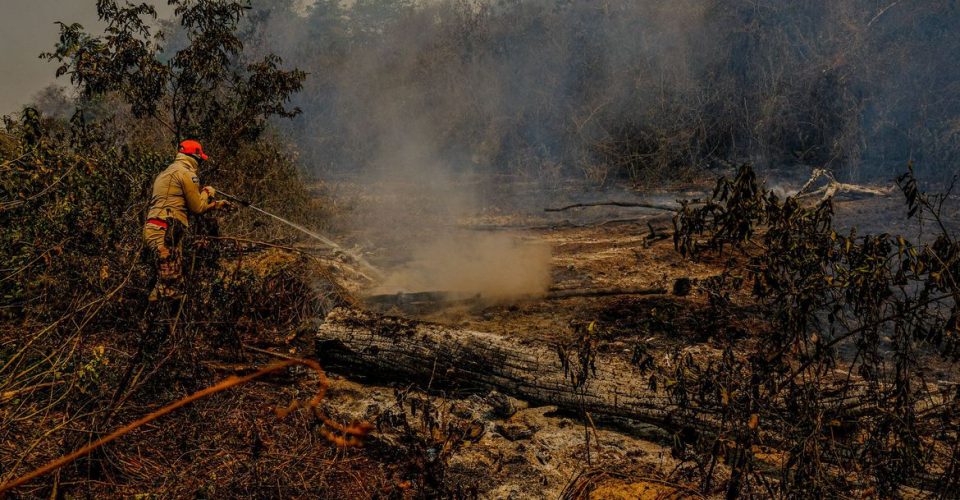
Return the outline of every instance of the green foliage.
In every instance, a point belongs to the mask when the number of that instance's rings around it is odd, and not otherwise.
[[[733,469],[728,495],[757,490],[774,494],[767,479],[758,471],[757,442],[788,452],[779,466],[779,494],[801,491],[810,496],[834,496],[872,489],[884,497],[896,496],[903,486],[912,485],[943,493],[957,488],[950,456],[958,456],[957,412],[960,394],[930,382],[931,371],[925,360],[958,361],[960,353],[955,296],[960,292],[956,282],[958,245],[943,225],[937,199],[919,191],[912,169],[899,178],[912,217],[928,217],[938,222],[939,231],[931,244],[909,242],[900,236],[839,234],[833,229],[830,199],[809,207],[791,197],[781,200],[758,184],[750,167],[742,167],[734,180],[720,179],[713,198],[700,207],[686,206],[676,219],[675,245],[679,252],[696,257],[731,244],[742,251],[747,263],[733,266],[731,273],[746,271],[740,280],[725,280],[721,288],[726,294],[750,295],[768,324],[747,341],[726,333],[737,326],[733,320],[715,326],[724,357],[704,363],[686,359],[687,369],[677,371],[677,402],[688,409],[718,415],[728,430],[715,437],[701,437],[695,456],[705,471],[712,471],[714,461],[723,457]],[[734,303],[714,302],[733,318]]]
[[[61,62],[57,75],[68,75],[79,92],[76,112],[69,121],[43,116],[29,107],[19,120],[6,119],[3,149],[4,168],[0,173],[0,216],[5,227],[13,228],[0,236],[0,266],[4,271],[0,284],[5,304],[0,314],[18,316],[30,313],[49,320],[52,314],[120,288],[118,307],[126,294],[136,300],[146,278],[139,264],[143,218],[153,178],[173,159],[172,144],[188,135],[205,141],[215,160],[201,171],[202,180],[291,216],[307,216],[310,201],[291,158],[274,137],[262,137],[271,116],[294,116],[284,104],[299,88],[305,74],[297,70],[285,71],[276,55],[246,64],[237,28],[247,9],[246,3],[214,0],[187,0],[171,2],[187,43],[171,54],[163,52],[164,33],[154,33],[155,10],[150,5],[98,0],[97,11],[106,28],[103,36],[93,36],[76,24],[61,24],[60,41],[47,57]],[[236,219],[237,232],[246,231],[243,217]]]
[[[239,351],[240,336],[268,332],[284,336],[304,319],[321,314],[313,287],[322,270],[303,271],[308,263],[234,241],[230,244],[205,237],[217,227],[211,215],[193,220],[186,245],[187,299],[184,303],[147,303],[152,262],[141,260],[143,222],[153,179],[171,161],[171,151],[159,153],[141,145],[119,146],[111,124],[86,121],[80,112],[70,122],[47,118],[28,108],[18,120],[7,119],[0,134],[0,292],[0,400],[5,411],[0,412],[0,466],[7,481],[79,446],[107,425],[136,418],[147,407],[208,384],[213,375],[198,362],[214,349]],[[218,174],[238,187],[265,188],[278,198],[266,198],[293,212],[305,212],[306,195],[288,156],[256,143],[235,153],[240,160]],[[21,455],[10,450],[36,450]],[[330,283],[332,297],[339,291]],[[250,263],[265,260],[259,268]]]
[[[3,315],[17,315],[29,310],[46,317],[62,311],[64,305],[107,292],[124,279],[127,268],[138,256],[142,212],[145,207],[148,184],[168,159],[154,153],[126,148],[104,147],[104,143],[78,113],[69,129],[52,120],[45,120],[32,109],[26,109],[20,121],[8,120],[5,125],[8,142],[3,153],[4,167],[0,172],[0,221],[8,230],[0,234],[0,261],[5,271],[0,286],[5,305]]]
[[[53,51],[43,56],[59,62],[58,76],[66,74],[86,99],[116,92],[130,107],[135,118],[151,117],[163,125],[173,136],[173,142],[189,137],[211,142],[224,151],[230,151],[261,136],[271,116],[293,117],[300,112],[286,107],[291,95],[299,91],[306,74],[299,70],[282,70],[280,58],[271,54],[258,61],[243,62],[243,44],[238,36],[238,26],[249,6],[247,2],[211,0],[177,0],[170,2],[180,23],[179,30],[190,42],[172,54],[165,54],[163,33],[156,33],[144,19],[156,19],[156,10],[147,4],[120,4],[114,0],[97,0],[97,11],[101,21],[107,25],[104,36],[96,37],[88,33],[78,24],[61,24],[60,40]]]

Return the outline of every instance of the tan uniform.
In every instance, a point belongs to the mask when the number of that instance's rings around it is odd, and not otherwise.
[[[188,155],[178,154],[174,162],[158,175],[153,186],[153,191],[147,218],[163,220],[174,218],[187,227],[189,226],[188,213],[201,214],[216,207],[216,203],[210,201],[208,193],[200,188],[197,173],[198,167],[197,160]]]
[[[155,289],[151,292],[150,299],[154,300],[159,296],[169,297],[177,295],[182,274],[182,246],[183,232],[189,225],[188,213],[201,214],[209,210],[219,208],[221,203],[212,201],[208,192],[200,188],[197,175],[198,165],[197,160],[188,155],[178,154],[174,162],[158,175],[154,182],[151,200],[143,233],[146,247],[152,250],[157,258],[158,278]]]

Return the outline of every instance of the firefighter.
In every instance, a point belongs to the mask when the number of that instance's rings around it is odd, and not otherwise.
[[[156,283],[149,296],[150,302],[163,298],[176,298],[182,296],[182,243],[185,231],[189,226],[188,214],[202,214],[211,210],[229,209],[232,205],[226,200],[214,200],[216,190],[210,186],[199,188],[198,167],[209,158],[204,154],[200,143],[194,140],[186,140],[180,143],[178,153],[173,163],[156,177],[144,228],[145,247],[153,254],[157,269]]]

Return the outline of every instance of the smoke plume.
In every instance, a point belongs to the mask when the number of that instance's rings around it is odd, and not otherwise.
[[[450,262],[433,249],[445,248],[471,262],[506,262],[519,256],[492,259],[470,253],[487,245],[464,243],[464,237],[444,229],[490,205],[483,193],[509,191],[517,179],[545,187],[569,178],[602,185],[624,179],[650,188],[682,175],[746,161],[761,167],[804,169],[829,167],[843,180],[888,179],[913,160],[921,177],[947,180],[955,171],[960,154],[960,67],[951,61],[960,50],[954,27],[960,22],[960,6],[949,0],[879,3],[874,0],[789,2],[785,1],[689,0],[662,2],[563,0],[413,0],[287,1],[256,9],[248,26],[247,47],[275,53],[311,73],[297,103],[305,113],[285,126],[311,169],[323,177],[352,178],[380,193],[364,203],[365,221],[357,221],[369,238],[390,243],[404,262]],[[441,269],[422,267],[403,276],[448,276],[467,269],[462,261]],[[455,286],[430,279],[418,286]],[[492,245],[502,252],[511,245]]]

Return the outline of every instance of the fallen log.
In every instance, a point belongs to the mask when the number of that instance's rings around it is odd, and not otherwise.
[[[581,387],[574,386],[568,363],[559,349],[490,333],[458,329],[435,324],[341,308],[331,312],[317,331],[317,354],[325,364],[432,385],[458,386],[462,388],[496,390],[533,403],[553,405],[563,410],[579,413],[588,412],[594,420],[641,422],[671,431],[705,430],[710,428],[703,413],[695,415],[678,408],[661,388],[651,389],[648,378],[626,360],[599,352],[589,376]]]
[[[482,305],[487,303],[482,295],[475,293],[440,291],[424,291],[420,292],[400,292],[389,294],[377,294],[368,296],[364,298],[365,303],[375,311],[386,312],[395,307],[403,311],[418,312],[434,311],[449,307],[465,305]],[[589,288],[551,289],[541,297],[545,300],[554,300],[578,297],[600,297],[630,295],[664,295],[669,292],[664,288],[614,288]]]
[[[556,347],[492,333],[469,330],[353,309],[336,308],[316,330],[317,356],[329,366],[348,367],[362,373],[401,377],[407,381],[472,389],[492,389],[531,402],[557,406],[566,410],[590,412],[595,418],[604,416],[636,420],[673,429],[685,426],[706,429],[715,422],[706,408],[698,408],[698,418],[683,414],[661,387],[651,388],[647,376],[623,357],[603,352],[594,352],[593,368],[582,387],[572,384],[570,364],[576,364],[576,352],[566,354]],[[845,380],[824,381],[824,396],[836,393],[837,399],[823,399],[840,416],[854,420],[877,409],[866,395],[867,386],[856,382],[849,386]],[[914,409],[921,415],[953,403],[948,396],[956,393],[956,385],[951,383],[940,387],[930,387]]]
[[[874,188],[860,185],[845,183],[837,181],[831,172],[825,169],[817,168],[812,173],[811,178],[796,192],[795,197],[799,199],[821,195],[821,201],[841,195],[845,195],[852,199],[856,199],[866,197],[888,196],[893,192],[893,187]],[[813,191],[807,191],[819,178],[826,178],[827,184]]]
[[[317,355],[329,369],[346,368],[345,373],[361,373],[400,378],[405,382],[418,382],[427,387],[458,387],[462,389],[493,389],[535,404],[550,405],[569,412],[589,416],[589,420],[615,423],[629,428],[646,439],[662,440],[672,435],[686,441],[701,436],[716,436],[724,431],[719,416],[708,409],[684,410],[670,400],[663,387],[652,388],[641,371],[621,357],[602,352],[596,353],[587,380],[579,387],[572,382],[571,367],[576,371],[577,353],[566,354],[559,349],[496,334],[466,330],[339,307],[331,312],[317,330]],[[857,393],[859,386],[850,387],[843,383],[835,405],[837,422],[857,422],[857,414],[870,415],[878,411],[877,407]],[[926,415],[926,411],[939,409],[945,415],[954,415],[956,402],[950,403],[940,394],[917,404],[918,413],[931,420],[935,415]],[[906,484],[924,491],[938,491],[942,479],[933,474],[928,477],[920,475],[908,478]],[[779,426],[771,419],[771,428],[759,434],[770,449],[778,450],[783,443]],[[855,456],[855,451],[838,444],[836,450],[848,460]],[[664,430],[658,435],[651,427]]]

